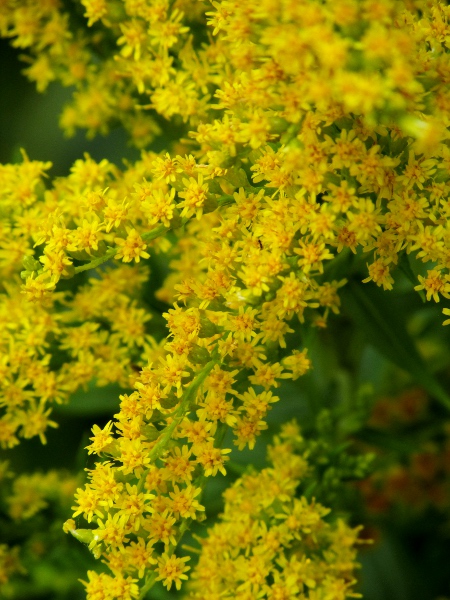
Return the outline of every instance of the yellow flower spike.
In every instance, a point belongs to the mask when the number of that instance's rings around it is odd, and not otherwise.
[[[125,58],[132,56],[135,61],[139,61],[143,47],[147,41],[147,37],[145,29],[145,25],[142,21],[134,20],[119,24],[122,34],[122,36],[117,39],[117,44],[122,47],[120,53]]]
[[[167,588],[180,586],[187,570],[173,553],[190,521],[203,513],[200,497],[205,478],[226,472],[229,449],[221,446],[228,427],[238,448],[253,447],[277,396],[272,394],[285,378],[297,379],[313,367],[306,349],[295,349],[298,323],[325,328],[329,314],[338,314],[346,260],[364,253],[368,273],[360,278],[390,291],[397,277],[396,267],[403,253],[428,264],[416,287],[430,301],[450,297],[448,238],[450,153],[446,131],[449,125],[447,10],[440,2],[416,3],[339,1],[284,3],[281,12],[272,0],[214,0],[208,10],[199,2],[172,3],[158,0],[113,2],[81,0],[86,23],[78,23],[56,2],[6,3],[0,15],[0,30],[25,57],[25,74],[42,91],[52,80],[74,89],[59,121],[67,134],[83,128],[89,137],[122,126],[141,152],[140,158],[119,168],[107,160],[78,159],[67,176],[48,181],[44,176],[50,165],[23,157],[22,163],[0,166],[2,205],[0,236],[0,316],[5,337],[1,362],[0,445],[12,448],[22,437],[45,437],[51,402],[63,402],[81,386],[116,384],[135,391],[121,394],[120,409],[104,427],[94,426],[87,451],[102,458],[88,472],[88,484],[76,491],[73,511],[97,528],[91,548],[115,575],[88,573],[87,599],[143,597],[158,577]],[[226,492],[227,528],[212,530],[194,582],[193,597],[226,595],[234,598],[299,597],[351,596],[354,559],[352,533],[325,520],[317,504],[293,498],[298,476],[306,472],[305,459],[285,449],[299,436],[293,425],[281,435],[275,471],[263,471]],[[167,338],[150,336],[156,321],[147,305],[149,246],[170,272],[155,297],[166,304]],[[151,141],[163,131],[162,119],[171,120],[175,137],[171,149],[149,150]],[[62,281],[93,270],[84,283]],[[25,255],[22,292],[15,280]],[[61,350],[69,357],[59,369],[53,366]],[[15,498],[15,514],[22,515],[26,507]],[[316,543],[320,545],[321,562],[312,555]],[[306,538],[310,552],[296,553]],[[33,510],[46,500],[36,493]]]
[[[368,278],[363,279],[363,282],[366,283],[370,281],[374,281],[378,286],[382,286],[386,290],[391,290],[393,285],[394,280],[390,274],[390,269],[389,264],[390,260],[382,259],[380,258],[373,262],[372,264],[368,265],[369,274]],[[415,289],[419,289],[417,286]]]
[[[333,590],[351,595],[354,582],[351,575],[357,566],[356,562],[359,527],[352,529],[341,520],[335,522],[325,519],[331,510],[314,501],[296,497],[299,482],[309,469],[307,461],[294,450],[302,440],[297,424],[293,422],[284,426],[281,435],[275,437],[273,446],[269,447],[269,460],[274,463],[260,472],[249,471],[236,480],[224,493],[225,508],[218,522],[209,529],[207,537],[196,537],[201,549],[198,564],[194,567],[191,579],[191,598],[212,597],[219,590],[233,598],[247,592],[247,597],[273,597],[280,591],[288,598],[298,598],[298,592],[307,589],[311,597],[324,597]]]
[[[46,444],[47,442],[45,431],[50,427],[55,428],[59,425],[54,421],[48,418],[52,411],[51,407],[44,411],[45,404],[41,404],[38,406],[31,406],[27,412],[19,413],[19,417],[22,430],[22,436],[26,439],[31,438],[38,435],[42,444]]]

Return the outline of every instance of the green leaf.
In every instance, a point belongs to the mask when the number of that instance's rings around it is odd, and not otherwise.
[[[396,538],[385,534],[380,542],[360,553],[359,560],[362,565],[362,572],[359,578],[361,587],[357,591],[362,593],[365,600],[410,600],[412,597],[411,593],[414,589],[411,584],[411,567],[404,549]]]
[[[420,284],[417,275],[413,270],[410,258],[411,258],[405,251],[400,257],[398,264],[400,269],[414,287]],[[423,303],[426,303],[426,298],[424,290],[419,290],[418,293]]]
[[[387,292],[383,292],[373,285],[364,286],[355,282],[351,282],[341,290],[342,305],[358,326],[364,333],[368,341],[384,356],[393,363],[410,374],[412,378],[444,406],[450,410],[450,397],[435,378],[428,370],[413,341],[406,329],[403,316],[395,310]]]

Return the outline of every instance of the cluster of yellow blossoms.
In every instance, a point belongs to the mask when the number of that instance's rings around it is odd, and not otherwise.
[[[350,528],[341,518],[330,522],[326,518],[330,510],[303,496],[298,497],[298,490],[310,476],[307,451],[297,423],[292,422],[285,425],[269,449],[268,458],[272,466],[261,471],[250,470],[233,484],[224,494],[225,506],[221,520],[208,531],[206,539],[194,536],[201,545],[200,558],[188,587],[188,598],[224,598],[246,600],[265,598],[275,600],[300,598],[341,600],[358,595],[352,593],[356,563],[356,549],[360,528]],[[193,520],[203,508],[196,499],[200,490],[189,483],[183,492],[171,484],[166,468],[149,470],[144,491],[155,490],[155,480],[164,481],[166,489],[175,488],[165,500],[160,494],[156,502],[154,494],[140,493],[128,484],[126,491],[112,479],[110,465],[106,463],[90,472],[91,481],[102,481],[103,489],[110,488],[119,500],[112,506],[119,509],[106,525],[95,516],[95,507],[91,506],[92,519],[101,525],[96,530],[74,530],[74,521],[68,521],[64,527],[96,551],[100,542],[110,547],[103,555],[114,576],[90,571],[86,585],[88,598],[121,599],[142,597],[155,581],[162,580],[169,590],[173,584],[179,589],[189,570],[189,556],[177,557],[173,552],[177,540],[173,515]],[[149,568],[153,571],[146,579],[140,595],[137,582]],[[159,558],[155,552],[158,540],[164,543],[165,550]],[[173,456],[165,464],[174,465]],[[182,521],[181,530],[185,529],[186,521]]]
[[[342,519],[329,523],[325,517],[331,511],[312,500],[308,501],[304,496],[296,497],[296,490],[309,469],[306,457],[296,451],[302,440],[296,423],[288,423],[274,440],[274,445],[269,447],[269,460],[272,466],[259,472],[249,472],[236,481],[224,494],[225,507],[219,522],[210,529],[206,538],[198,538],[202,548],[199,561],[193,572],[192,580],[187,587],[191,589],[189,598],[201,600],[212,598],[247,600],[258,598],[272,600],[343,600],[351,596],[360,596],[352,591],[359,528],[351,529]]]
[[[86,160],[75,163],[70,176],[56,184],[52,190],[44,190],[43,177],[50,165],[28,159],[25,155],[22,164],[0,166],[0,179],[2,183],[2,222],[0,232],[0,270],[2,281],[0,297],[0,375],[0,405],[2,412],[0,420],[0,446],[10,448],[15,446],[20,438],[39,436],[44,444],[46,427],[57,425],[50,418],[51,407],[64,401],[81,386],[86,387],[94,378],[98,386],[114,382],[126,388],[135,363],[140,366],[146,344],[151,343],[146,337],[145,324],[153,316],[139,305],[142,287],[149,277],[146,266],[139,270],[127,265],[114,269],[105,269],[99,277],[78,279],[75,287],[50,294],[47,289],[54,288],[53,280],[67,275],[70,262],[64,252],[89,256],[90,248],[98,247],[85,199],[98,197],[99,193],[86,191],[93,185],[103,184],[102,164],[95,175],[90,161]],[[53,241],[47,245],[39,263],[33,256],[33,247],[43,243],[51,235]],[[27,280],[24,294],[19,273],[25,266],[25,274],[33,273]],[[64,225],[64,219],[70,219],[74,227],[72,231]],[[45,273],[34,278],[35,269],[44,269]],[[64,202],[59,193],[68,194]],[[90,180],[84,180],[88,171]]]
[[[236,376],[240,370],[231,368],[239,361],[226,360],[228,354],[221,348],[211,351],[211,337],[199,337],[201,323],[195,308],[184,312],[174,310],[167,316],[173,332],[172,318],[181,315],[178,324],[188,323],[185,329],[187,352],[167,354],[157,365],[144,367],[135,383],[135,392],[121,396],[120,412],[116,415],[116,436],[111,421],[102,429],[94,425],[89,452],[108,455],[109,461],[98,463],[89,473],[89,483],[77,491],[74,518],[81,514],[96,527],[86,530],[76,530],[73,519],[66,524],[66,530],[87,543],[96,556],[102,555],[113,573],[116,586],[119,576],[133,588],[129,573],[145,578],[144,591],[160,578],[169,588],[173,582],[179,587],[179,578],[173,579],[172,573],[184,574],[184,559],[173,555],[177,544],[192,519],[203,519],[204,506],[199,502],[207,478],[220,472],[224,474],[229,448],[220,449],[228,424],[234,431],[236,444],[241,448],[247,445],[253,447],[257,433],[266,426],[264,419],[271,403],[279,399],[269,391],[258,391],[246,382],[242,394],[236,391]],[[95,597],[94,590],[105,585],[105,576],[87,584],[89,597]],[[249,381],[257,380],[259,368],[266,369],[261,361]],[[235,341],[231,333],[226,340],[225,350]],[[213,327],[214,323],[205,319],[204,329]],[[124,598],[123,592],[112,597]],[[156,557],[163,548],[163,552],[157,562]],[[204,354],[210,359],[205,365]]]
[[[72,519],[65,527],[104,559],[114,576],[92,574],[86,585],[90,600],[143,597],[156,580],[179,587],[186,571],[186,557],[177,557],[174,550],[191,520],[203,518],[202,491],[207,478],[225,470],[229,448],[222,448],[228,427],[238,448],[253,447],[282,379],[300,377],[311,367],[302,335],[307,325],[325,327],[329,314],[339,312],[339,288],[344,285],[355,254],[368,263],[368,280],[390,291],[398,264],[428,301],[450,298],[450,148],[448,132],[450,103],[449,8],[438,1],[412,0],[247,0],[243,1],[84,0],[69,15],[59,0],[5,0],[0,10],[0,34],[26,53],[26,74],[42,91],[53,79],[74,87],[73,100],[61,116],[61,126],[70,134],[78,126],[93,134],[121,124],[142,151],[140,160],[121,169],[106,160],[96,162],[87,155],[75,163],[69,175],[45,185],[45,172],[51,165],[25,158],[21,164],[0,167],[2,203],[0,235],[2,377],[0,443],[11,448],[21,437],[45,436],[52,404],[66,400],[80,385],[115,383],[135,391],[121,395],[120,410],[104,428],[94,427],[89,452],[106,458],[89,471],[89,482],[77,491],[74,518],[82,515],[93,529],[77,529]],[[308,598],[347,597],[355,536],[342,525],[325,525],[325,509],[294,497],[292,481],[276,501],[261,500],[262,485],[283,485],[270,469],[253,479],[249,475],[229,491],[224,521],[211,535],[224,546],[208,545],[197,572],[202,583],[211,564],[230,549],[230,561],[221,579],[210,583],[234,597],[294,598],[308,588]],[[170,153],[154,153],[147,147],[167,119],[182,132]],[[251,537],[237,547],[227,515],[237,511],[239,499],[250,504],[239,526],[250,527]],[[149,284],[148,261],[168,260],[171,272],[154,298]],[[158,315],[152,300],[172,307],[164,315],[170,335],[160,340]],[[304,560],[304,547],[327,549],[321,562]],[[266,581],[268,556],[273,560],[274,592]],[[236,568],[239,581],[233,589],[227,579]]]

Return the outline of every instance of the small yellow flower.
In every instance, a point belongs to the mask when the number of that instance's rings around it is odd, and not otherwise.
[[[27,299],[33,302],[42,302],[51,297],[51,293],[55,288],[55,281],[49,278],[47,273],[43,273],[38,275],[33,274],[29,277],[27,277],[26,282],[23,287],[22,293],[26,295]]]
[[[178,557],[164,553],[158,562],[158,574],[157,581],[162,581],[164,585],[169,591],[174,583],[177,590],[181,590],[182,581],[189,579],[185,573],[191,569],[185,563],[190,560],[190,557]]]
[[[122,258],[123,262],[130,262],[134,260],[138,264],[141,258],[147,259],[151,256],[145,251],[147,247],[138,232],[134,229],[127,228],[128,235],[125,239],[121,238],[115,238],[114,240],[116,244],[120,248],[114,258],[118,259]]]
[[[201,218],[203,211],[203,207],[208,195],[208,184],[203,182],[203,175],[199,174],[197,179],[192,177],[188,179],[183,179],[183,183],[185,187],[184,191],[178,193],[178,197],[185,199],[177,205],[182,209],[181,216],[189,218],[195,214],[198,219]]]
[[[226,455],[231,452],[231,449],[225,449],[215,448],[211,442],[205,442],[196,449],[197,458],[197,462],[203,466],[205,476],[215,476],[219,470],[224,475],[226,475],[226,471],[224,466],[225,462],[230,459]]]
[[[420,284],[413,289],[418,290],[425,290],[428,302],[432,297],[435,302],[440,301],[439,294],[446,298],[450,298],[450,284],[448,281],[448,277],[444,275],[438,269],[432,269],[427,272],[426,278],[420,275],[418,277]]]
[[[100,454],[114,439],[112,435],[111,430],[113,426],[113,422],[109,421],[102,430],[98,425],[94,425],[92,429],[93,437],[89,438],[93,443],[86,447],[88,450],[88,454],[97,453],[95,454]]]

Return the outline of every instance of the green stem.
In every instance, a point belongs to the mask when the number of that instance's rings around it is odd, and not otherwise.
[[[204,366],[191,383],[187,390],[181,403],[175,413],[172,423],[164,429],[158,441],[149,454],[151,461],[156,460],[164,450],[174,431],[184,417],[186,413],[185,409],[189,406],[197,391],[218,361],[212,360]],[[147,577],[139,595],[138,600],[143,600],[148,591],[152,588],[156,581],[157,573],[153,570]],[[169,550],[169,554],[172,555],[179,542],[187,529],[190,520],[186,518],[180,526],[176,542]],[[145,478],[143,476],[138,483],[138,493],[142,490]],[[203,481],[206,478],[202,477]]]
[[[183,405],[187,397],[189,402],[214,366],[218,362],[213,360],[203,368],[188,389],[182,403]],[[169,556],[172,556],[179,544],[193,519],[187,518],[182,521],[176,537],[175,544],[171,544],[168,550]],[[148,575],[138,598],[138,600],[143,600],[146,594],[156,582],[156,570]],[[222,443],[228,428],[226,424],[220,423],[219,429],[215,444],[216,447],[220,447]],[[206,475],[201,475],[195,480],[194,485],[202,490],[199,496],[199,501],[202,497],[207,479]]]
[[[221,447],[225,436],[228,429],[228,427],[226,423],[219,422],[218,425],[216,433],[214,445],[216,448]]]
[[[117,248],[110,248],[104,255],[93,260],[83,265],[74,268],[75,274],[83,271],[92,269],[97,267],[106,262],[110,259],[114,257],[117,252]],[[161,225],[149,232],[145,233],[141,236],[144,241],[150,241],[159,237],[171,229],[172,228]]]
[[[97,258],[83,265],[74,268],[75,274],[88,270],[96,268],[114,257],[117,252],[117,248],[111,248],[102,256]],[[161,225],[149,232],[142,234],[141,238],[145,241],[150,241],[163,235],[172,229],[185,225],[190,219],[185,218],[180,220],[176,219],[176,224],[168,227]],[[216,200],[219,206],[224,206],[235,202],[233,196],[223,195]]]
[[[197,391],[216,364],[217,360],[212,360],[205,365],[191,383],[186,392],[182,401],[176,411],[172,421],[163,431],[156,444],[152,449],[149,455],[150,460],[154,461],[158,458],[164,449],[173,432],[185,416],[186,410]]]
[[[180,423],[186,414],[186,410],[189,406],[197,391],[218,361],[213,359],[203,367],[188,387],[180,404],[175,411],[172,422],[162,430],[157,442],[153,447],[149,454],[150,461],[154,463],[159,457],[165,449],[168,442],[171,438],[174,431]],[[138,493],[142,490],[144,483],[144,477],[142,477],[138,484]]]
[[[221,206],[225,206],[233,204],[236,202],[233,195],[224,195],[220,196],[217,200],[218,205]]]
[[[103,256],[97,258],[90,262],[83,265],[79,266],[74,269],[75,274],[88,270],[93,269],[99,266],[114,256],[117,252],[117,248],[112,248],[106,252]]]
[[[183,520],[179,528],[175,543],[176,544],[171,544],[168,551],[168,555],[172,556],[188,528],[192,520],[191,517]],[[156,581],[156,571],[152,571],[147,577],[139,595],[138,600],[142,600],[146,594]],[[206,482],[206,477],[202,476],[198,478],[199,480],[197,485],[202,488],[202,492],[200,495],[200,499],[203,492],[204,486]]]
[[[138,598],[138,600],[142,600],[150,589],[151,589],[156,581],[156,577],[157,575],[156,571],[153,571],[146,577],[144,585],[142,588]]]

